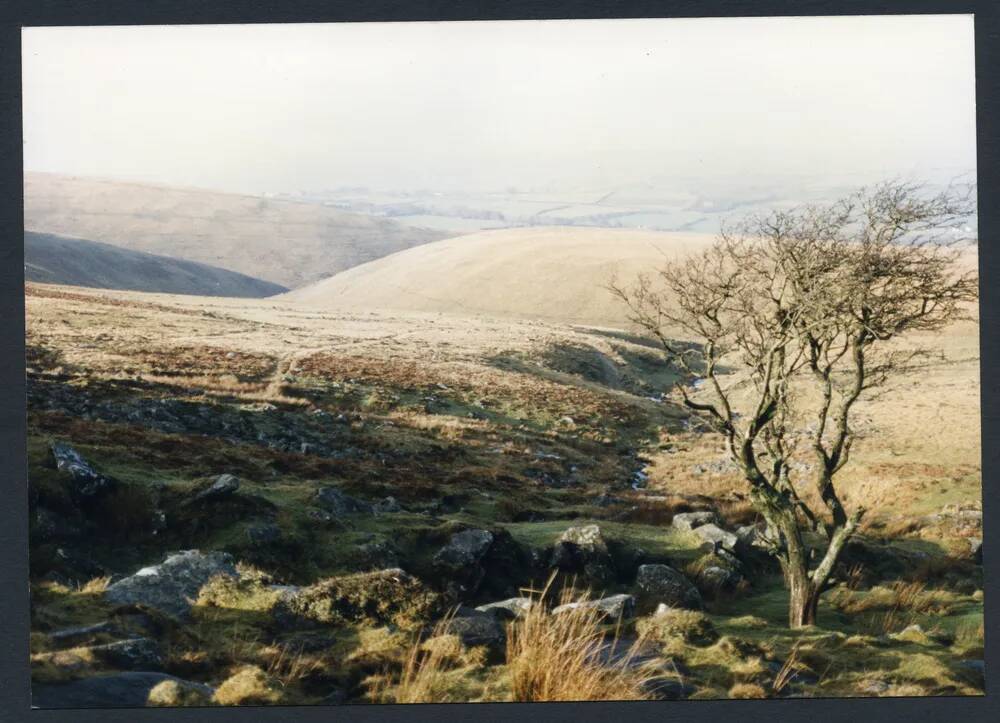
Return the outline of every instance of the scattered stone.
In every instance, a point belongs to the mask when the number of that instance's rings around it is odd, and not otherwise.
[[[151,690],[166,681],[171,681],[182,689],[209,698],[215,693],[209,686],[180,679],[163,673],[153,672],[123,672],[115,674],[91,677],[66,683],[36,684],[32,685],[32,706],[38,708],[111,708],[144,707],[149,702]]]
[[[100,634],[114,634],[117,630],[115,625],[109,621],[104,621],[93,625],[83,626],[77,626],[58,630],[48,634],[50,639],[56,643],[69,646],[74,646],[84,642]]]
[[[500,648],[506,643],[506,631],[500,620],[493,615],[469,609],[460,610],[458,614],[446,623],[443,630],[447,634],[456,635],[464,645],[471,647],[478,646],[485,646],[493,648]]]
[[[733,551],[737,548],[738,538],[732,533],[724,530],[712,523],[699,526],[693,529],[694,534],[706,542],[712,544],[714,550],[721,550]]]
[[[433,559],[433,564],[457,587],[459,592],[471,592],[477,588],[485,576],[486,572],[481,563],[494,541],[494,535],[485,529],[469,529],[454,534],[446,545],[439,550]]]
[[[107,601],[118,605],[141,604],[177,617],[186,616],[201,587],[216,575],[225,575],[238,580],[239,574],[230,555],[223,552],[202,553],[196,550],[189,550],[170,555],[160,564],[143,568],[132,575],[109,585],[105,592]]]
[[[680,513],[673,516],[672,522],[672,526],[677,529],[686,531],[690,531],[700,526],[708,524],[715,524],[719,522],[717,515],[711,511],[706,510],[684,513]]]
[[[639,590],[640,600],[650,607],[661,603],[671,607],[677,607],[698,610],[702,609],[703,605],[702,598],[696,587],[682,574],[669,566],[661,564],[647,564],[639,567],[636,580],[636,584]]]
[[[571,527],[562,534],[553,549],[550,562],[550,566],[563,572],[581,575],[594,586],[609,585],[614,579],[614,564],[607,545],[598,526],[593,525]]]
[[[530,609],[534,603],[531,598],[521,597],[516,597],[501,601],[485,604],[477,607],[475,610],[486,613],[503,620],[511,620],[525,615]]]
[[[352,514],[373,514],[373,507],[370,503],[364,502],[348,495],[336,487],[323,487],[316,493],[316,501],[318,505],[336,516],[342,516]]]
[[[149,638],[133,638],[102,645],[92,646],[88,649],[95,657],[113,667],[124,670],[157,670],[161,668],[163,663],[157,644]]]
[[[481,529],[470,529],[454,534],[447,545],[442,548],[435,556],[433,564],[458,571],[464,567],[478,563],[489,548],[494,538],[491,532]]]
[[[240,482],[238,478],[231,474],[225,473],[217,477],[210,486],[197,494],[193,499],[197,501],[217,500],[232,496],[240,487]]]
[[[983,538],[968,538],[970,547],[970,551],[973,561],[977,564],[982,564],[983,556],[982,548],[983,542]]]
[[[734,573],[727,569],[716,566],[708,566],[700,570],[697,576],[698,580],[702,587],[711,590],[721,590],[734,588],[742,579],[739,575]]]
[[[93,498],[106,492],[115,486],[115,481],[111,478],[99,473],[70,445],[60,442],[53,442],[50,449],[57,470],[68,475],[73,482],[72,493],[77,498]]]
[[[635,613],[635,597],[627,594],[619,594],[594,600],[567,603],[553,608],[552,614],[558,614],[579,608],[588,609],[595,609],[601,613],[602,617],[613,621],[633,617]]]

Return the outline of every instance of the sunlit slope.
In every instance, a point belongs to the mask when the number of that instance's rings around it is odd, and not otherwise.
[[[354,268],[285,295],[281,298],[323,308],[360,311],[382,309],[423,311],[548,319],[580,323],[624,325],[624,308],[603,288],[615,272],[623,279],[632,279],[639,271],[653,271],[667,258],[674,258],[703,247],[713,238],[709,235],[613,229],[553,227],[508,229],[480,232],[415,247]]]
[[[391,220],[349,213],[318,204],[292,202],[248,195],[41,173],[25,173],[25,228],[29,231],[89,239],[133,250],[208,264],[294,288],[325,278],[345,269],[447,235],[439,231],[404,226]]]

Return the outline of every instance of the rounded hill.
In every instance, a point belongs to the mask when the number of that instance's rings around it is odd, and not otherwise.
[[[625,323],[625,309],[604,287],[615,274],[625,282],[640,272],[655,270],[664,260],[680,256],[706,245],[713,237],[702,234],[616,229],[553,227],[534,227],[486,231],[421,245],[358,266],[284,295],[283,299],[324,308],[351,311],[398,310],[529,318],[619,326]]]

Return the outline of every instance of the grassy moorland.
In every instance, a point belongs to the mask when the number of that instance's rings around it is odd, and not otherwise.
[[[928,340],[938,351],[862,411],[864,429],[843,486],[845,501],[864,498],[872,511],[822,600],[818,626],[789,631],[782,578],[772,562],[744,538],[757,520],[718,442],[660,394],[676,376],[647,340],[625,331],[547,321],[458,316],[432,312],[326,312],[280,300],[226,300],[27,286],[29,476],[31,495],[32,672],[37,706],[61,706],[116,697],[120,704],[195,705],[813,696],[982,695],[983,688],[982,568],[973,551],[981,533],[977,326],[966,322]],[[682,514],[705,511],[733,540],[708,543]],[[191,549],[199,551],[139,576],[135,572]]]

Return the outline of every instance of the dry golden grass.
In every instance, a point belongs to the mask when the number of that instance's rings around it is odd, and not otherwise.
[[[763,699],[767,698],[767,693],[763,687],[757,684],[749,683],[738,683],[729,690],[728,697],[732,699]]]
[[[458,637],[448,632],[454,614],[449,614],[437,622],[426,638],[419,636],[413,640],[406,654],[398,677],[392,676],[388,671],[369,680],[369,697],[373,702],[410,703],[433,703],[468,702],[474,699],[475,674],[483,669],[486,663],[486,651],[482,648],[466,649]]]
[[[507,665],[513,701],[578,701],[641,700],[651,698],[645,686],[657,675],[651,670],[634,662],[642,641],[635,641],[616,662],[601,659],[607,645],[620,645],[619,630],[608,633],[597,610],[582,605],[558,615],[551,615],[542,604],[532,606],[527,614],[508,628]],[[567,590],[561,597],[560,604],[585,601],[586,596],[574,596]]]
[[[93,578],[79,587],[79,592],[86,594],[99,594],[104,592],[107,588],[111,581],[111,576],[104,576]]]
[[[263,670],[256,666],[246,666],[239,670],[227,679],[217,688],[212,700],[219,705],[251,705],[274,704],[280,702],[282,696],[279,684]]]

